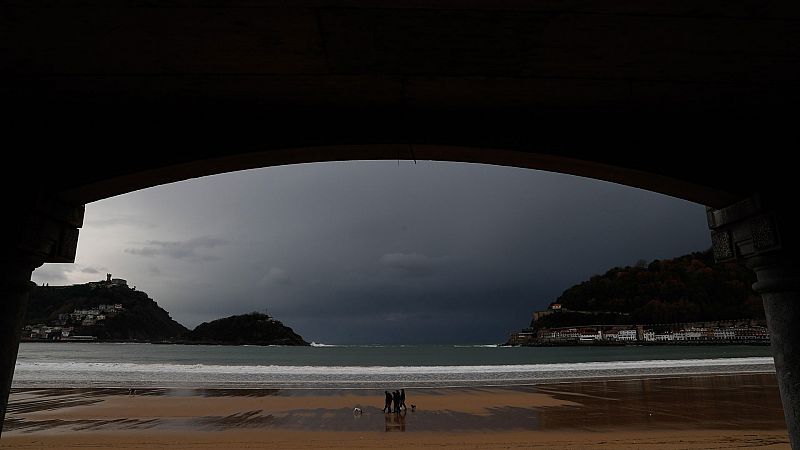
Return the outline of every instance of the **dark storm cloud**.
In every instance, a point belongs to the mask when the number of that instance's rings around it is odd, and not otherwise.
[[[271,267],[259,282],[262,285],[288,285],[292,282],[291,278],[284,269],[277,267]]]
[[[124,251],[130,254],[147,257],[160,256],[164,256],[177,259],[184,259],[192,261],[212,261],[220,258],[216,255],[202,254],[198,253],[198,249],[212,249],[216,247],[227,245],[228,240],[210,237],[200,237],[182,241],[161,241],[153,240],[145,242],[144,247],[138,248],[128,248]]]
[[[415,253],[406,254],[402,253],[390,253],[383,255],[380,259],[380,263],[386,268],[400,274],[417,277],[433,275],[437,269],[445,263],[446,257],[431,257]]]
[[[277,167],[197,179],[122,196],[87,207],[87,223],[109,217],[132,217],[158,227],[85,228],[79,253],[88,267],[107,267],[152,296],[177,319],[189,327],[227,315],[266,310],[310,340],[329,343],[432,342],[503,342],[510,331],[528,326],[532,312],[555,300],[565,289],[611,267],[635,264],[640,259],[669,258],[711,246],[703,206],[611,183],[538,171],[472,164],[451,164],[420,161],[418,165],[392,162],[327,163]],[[91,259],[93,229],[107,233]],[[75,275],[56,271],[53,275],[68,279]],[[182,235],[207,237],[176,241]],[[134,247],[124,242],[143,242]]]

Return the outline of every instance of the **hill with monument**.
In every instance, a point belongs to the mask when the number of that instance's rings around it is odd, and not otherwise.
[[[225,318],[202,324],[191,331],[171,317],[169,313],[145,293],[128,285],[127,281],[107,275],[105,280],[69,286],[34,286],[31,290],[22,337],[23,341],[88,341],[231,344],[274,345],[310,345],[290,328],[266,314],[253,313]]]

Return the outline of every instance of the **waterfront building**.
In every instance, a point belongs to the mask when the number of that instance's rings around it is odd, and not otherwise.
[[[636,341],[637,339],[637,330],[635,329],[631,329],[627,330],[621,330],[617,333],[618,337],[618,340],[623,341]]]

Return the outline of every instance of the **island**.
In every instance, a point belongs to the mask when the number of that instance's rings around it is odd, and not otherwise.
[[[232,316],[200,324],[196,328],[185,335],[187,342],[196,343],[238,345],[246,344],[251,345],[299,345],[306,346],[311,345],[291,329],[269,315],[257,312],[253,312],[246,314]]]

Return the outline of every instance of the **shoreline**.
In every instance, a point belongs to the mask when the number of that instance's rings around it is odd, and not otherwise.
[[[22,338],[19,343],[36,343],[59,344],[73,344],[77,343],[84,344],[138,344],[161,345],[196,345],[219,346],[248,346],[271,347],[312,347],[310,343],[303,344],[243,343],[228,343],[209,341],[149,341],[127,340],[105,340],[97,339],[93,340],[73,339],[56,339],[52,340],[42,339],[28,339]]]
[[[464,389],[534,387],[545,385],[556,385],[577,383],[641,381],[653,379],[660,379],[665,380],[698,377],[708,378],[741,375],[759,375],[774,376],[777,372],[764,370],[725,372],[693,372],[670,374],[640,374],[565,378],[559,380],[543,379],[538,382],[534,380],[518,383],[507,383],[485,384],[475,383],[460,385],[414,385],[412,389],[419,390],[448,389]],[[30,390],[49,389],[78,390],[105,389],[158,389],[241,390],[323,391],[373,391],[377,388],[370,386],[359,387],[289,386],[279,386],[263,384],[259,386],[251,384],[232,384],[223,386],[215,385],[137,385],[129,384],[123,385],[99,384],[88,386],[67,386],[54,384],[50,385],[45,384],[22,386],[16,384],[11,386],[11,392]]]
[[[516,345],[510,344],[498,344],[498,346],[505,347],[658,347],[662,346],[677,347],[712,346],[770,346],[771,342],[753,341],[723,341],[719,342],[709,341],[702,342],[698,341],[661,341],[653,342],[641,341],[643,342],[629,343],[605,342],[601,343],[593,342],[573,342],[551,343],[546,342],[529,344],[520,344]]]
[[[707,346],[711,347],[724,346],[770,346],[771,342],[749,341],[726,341],[722,342],[708,341],[665,341],[651,342],[644,341],[633,343],[606,342],[602,343],[590,342],[577,342],[522,344],[516,345],[506,343],[488,344],[476,344],[476,346],[506,347],[510,348],[537,347],[663,347],[686,347]],[[227,343],[208,341],[163,341],[113,340],[82,340],[60,339],[54,340],[22,338],[21,343],[73,344],[78,343],[82,344],[93,343],[172,345],[193,345],[226,346],[236,347],[245,346],[270,347],[317,347],[313,343],[301,344],[276,344],[254,343]],[[350,345],[330,344],[322,347],[353,347]],[[460,347],[463,345],[453,344],[430,344],[434,346],[449,346]],[[373,345],[364,345],[365,348]],[[393,344],[385,344],[390,347]]]
[[[731,373],[775,374],[775,366],[771,356],[738,356],[760,354],[743,349],[729,352],[716,352],[712,350],[659,352],[635,351],[630,355],[651,358],[622,360],[618,352],[596,354],[597,361],[575,362],[538,362],[538,355],[513,355],[517,362],[529,357],[527,363],[520,364],[508,360],[502,350],[493,355],[501,357],[482,365],[454,364],[446,358],[437,365],[424,365],[432,361],[432,356],[418,365],[379,365],[399,361],[392,356],[380,358],[373,356],[364,358],[356,351],[349,351],[359,357],[347,362],[360,365],[327,366],[335,355],[307,356],[297,359],[296,365],[284,365],[290,358],[286,356],[287,349],[271,349],[262,356],[257,349],[227,358],[246,365],[227,364],[224,357],[199,364],[193,354],[187,357],[176,347],[158,354],[154,361],[114,362],[110,359],[126,344],[107,344],[98,361],[48,361],[43,358],[58,351],[59,346],[50,346],[46,352],[33,353],[37,358],[18,357],[12,388],[53,388],[57,387],[94,388],[132,387],[143,388],[262,388],[285,389],[378,389],[389,383],[417,389],[428,388],[528,386],[598,380],[628,380],[702,376],[724,376]],[[147,357],[143,345],[138,352]]]

